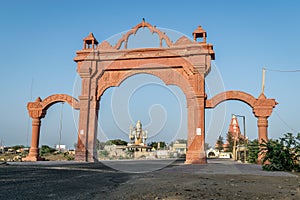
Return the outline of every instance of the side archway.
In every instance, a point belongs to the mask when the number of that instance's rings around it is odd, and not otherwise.
[[[251,107],[253,108],[257,99],[251,95],[247,93],[240,91],[227,91],[216,95],[212,98],[208,100],[206,100],[206,108],[213,108],[217,106],[219,104],[225,101],[230,100],[236,100],[241,101],[247,104]]]
[[[247,93],[240,91],[227,91],[222,93],[218,94],[210,99],[206,100],[205,108],[210,109],[215,107],[219,104],[225,101],[230,100],[236,100],[241,101],[245,103],[251,107],[256,118],[257,118],[258,134],[258,138],[259,142],[266,141],[268,140],[268,118],[272,113],[274,107],[278,104],[275,100],[276,99],[268,99],[262,92],[258,98],[255,98],[251,95]],[[259,157],[259,163],[261,160],[260,159]]]
[[[41,123],[41,119],[45,117],[48,108],[55,104],[56,103],[60,102],[64,102],[68,103],[71,107],[77,110],[79,109],[79,101],[73,97],[66,94],[55,94],[48,97],[43,100],[39,97],[33,102],[29,102],[27,105],[27,110],[28,108],[29,115],[32,119],[32,132],[31,145],[30,149],[29,154],[25,159],[22,160],[27,161],[34,161],[43,160],[39,155],[39,147],[38,149],[39,143],[40,129]]]

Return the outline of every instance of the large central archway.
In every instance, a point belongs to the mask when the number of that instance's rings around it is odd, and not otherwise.
[[[118,86],[127,78],[136,74],[144,73],[153,75],[159,78],[167,85],[176,85],[183,91],[187,99],[188,111],[188,144],[187,163],[205,163],[204,144],[205,135],[204,118],[205,88],[205,77],[210,71],[210,62],[214,57],[214,52],[211,45],[206,43],[206,32],[200,27],[194,32],[195,38],[194,42],[183,36],[174,43],[169,39],[167,35],[147,22],[143,21],[128,32],[113,46],[106,41],[97,46],[98,42],[91,33],[84,41],[84,50],[78,51],[75,60],[78,64],[77,70],[82,79],[82,92],[79,98],[81,107],[80,111],[79,128],[81,142],[77,149],[76,156],[76,160],[83,160],[92,161],[96,159],[95,145],[95,141],[97,130],[97,121],[99,105],[99,101],[104,91],[109,87]],[[147,28],[153,33],[159,36],[160,48],[155,48],[127,49],[127,42],[129,37],[137,32],[141,28]],[[203,37],[205,41],[201,42],[195,41],[199,37]],[[167,47],[162,47],[162,42],[166,43]]]

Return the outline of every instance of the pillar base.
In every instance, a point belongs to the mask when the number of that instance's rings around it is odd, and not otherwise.
[[[75,161],[84,162],[88,161],[87,160],[86,151],[84,150],[76,150],[75,153]]]
[[[92,154],[88,153],[87,162],[98,162],[98,156],[95,155],[94,157]]]
[[[24,158],[22,158],[22,161],[29,162],[41,161],[45,161],[45,158],[44,158],[37,156],[28,156]]]
[[[85,150],[76,150],[75,153],[75,161],[84,162],[98,162],[98,160],[97,153],[92,153],[95,155],[93,155],[84,149]]]
[[[200,151],[188,151],[186,155],[186,159],[185,164],[207,164],[207,160],[205,155],[203,155],[200,153],[198,152]]]

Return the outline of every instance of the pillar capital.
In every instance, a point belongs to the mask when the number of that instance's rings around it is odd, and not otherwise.
[[[259,118],[260,117],[264,117],[268,118],[272,113],[274,107],[278,104],[275,100],[276,99],[267,99],[265,95],[262,93],[258,98],[254,104],[253,107],[253,112],[255,116]]]
[[[34,119],[35,118],[43,118],[45,116],[46,112],[47,111],[43,110],[42,101],[40,97],[39,97],[33,102],[29,102],[27,105],[28,112],[30,117]]]

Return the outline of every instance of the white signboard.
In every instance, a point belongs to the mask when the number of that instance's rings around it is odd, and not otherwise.
[[[82,135],[84,134],[84,130],[82,128],[80,131],[81,136]]]
[[[196,135],[201,135],[201,128],[197,128],[196,131]]]

